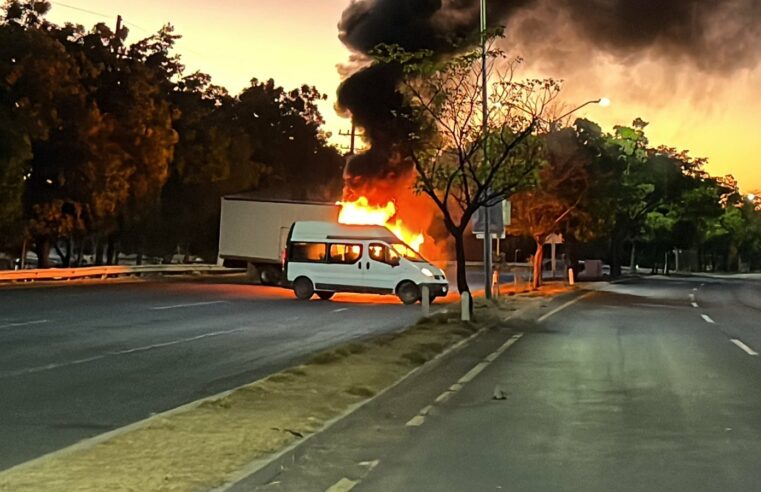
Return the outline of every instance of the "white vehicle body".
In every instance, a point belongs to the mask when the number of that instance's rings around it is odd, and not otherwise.
[[[309,299],[316,292],[323,300],[331,297],[334,292],[355,292],[389,294],[397,294],[406,304],[419,300],[424,285],[428,287],[430,297],[443,296],[448,293],[448,283],[444,272],[424,259],[401,241],[390,231],[382,226],[344,225],[331,222],[303,221],[294,223],[288,236],[285,269],[286,279],[293,287],[298,298]]]
[[[314,220],[337,221],[339,207],[334,203],[312,202],[281,200],[265,200],[243,194],[223,197],[221,203],[220,231],[219,236],[219,261],[232,260],[246,263],[252,271],[256,271],[263,284],[277,284],[281,278],[282,257],[286,244],[286,239],[291,226],[295,221],[306,220]]]

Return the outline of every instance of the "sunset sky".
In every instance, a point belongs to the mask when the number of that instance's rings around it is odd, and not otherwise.
[[[601,124],[608,131],[616,124],[629,124],[636,116],[650,122],[647,133],[653,144],[667,144],[710,159],[708,171],[714,175],[732,174],[737,178],[743,191],[761,190],[761,172],[758,167],[761,144],[758,119],[761,111],[761,68],[752,66],[729,71],[697,69],[687,64],[652,56],[616,56],[576,43],[572,52],[560,43],[548,54],[547,50],[511,42],[508,24],[508,48],[514,48],[526,58],[527,74],[552,76],[567,80],[563,96],[569,106],[605,96],[613,102],[608,108],[589,106],[579,113]],[[337,116],[331,107],[340,78],[336,65],[346,62],[350,53],[338,39],[337,22],[350,0],[253,0],[245,2],[234,1],[166,0],[159,2],[144,0],[68,0],[64,2],[53,1],[49,19],[57,23],[71,21],[90,26],[100,21],[114,26],[117,14],[121,14],[131,31],[131,42],[149,35],[169,21],[183,37],[177,46],[189,71],[199,69],[212,75],[215,82],[236,93],[246,86],[251,78],[272,79],[288,89],[306,83],[316,86],[331,99],[322,109],[327,122],[327,129],[335,134],[349,129],[349,122]],[[556,34],[563,31],[563,26],[544,26]],[[348,139],[336,136],[335,143],[348,144]]]

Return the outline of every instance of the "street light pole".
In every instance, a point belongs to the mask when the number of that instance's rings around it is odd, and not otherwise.
[[[486,0],[481,0],[480,5],[480,16],[482,63],[482,139],[484,167],[488,164],[487,148],[488,136],[488,91],[487,84],[488,80],[487,71],[487,13]],[[485,299],[492,299],[492,261],[490,219],[490,213],[488,201],[484,200],[484,264],[485,286]],[[482,191],[487,196],[489,192],[488,188]]]
[[[610,106],[610,99],[603,97],[605,98],[599,98],[594,100],[590,100],[559,116],[555,118],[550,122],[548,122],[550,125],[551,130],[557,122],[579,110],[589,105],[594,104],[598,104],[604,107]]]

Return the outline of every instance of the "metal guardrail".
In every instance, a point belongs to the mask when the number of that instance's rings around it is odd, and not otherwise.
[[[137,265],[133,266],[119,265],[72,268],[31,269],[0,271],[0,283],[9,282],[28,282],[50,280],[66,280],[86,278],[99,278],[104,279],[110,277],[150,274],[212,273],[232,273],[245,272],[245,269],[237,269],[208,264],[170,264],[168,265]]]

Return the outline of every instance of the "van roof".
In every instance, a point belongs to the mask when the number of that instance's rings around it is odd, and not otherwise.
[[[370,240],[374,239],[387,241],[399,241],[396,237],[390,230],[383,226],[375,225],[356,225],[340,224],[332,222],[320,221],[298,221],[294,223],[291,239],[293,241],[321,241],[346,239],[361,240]]]

